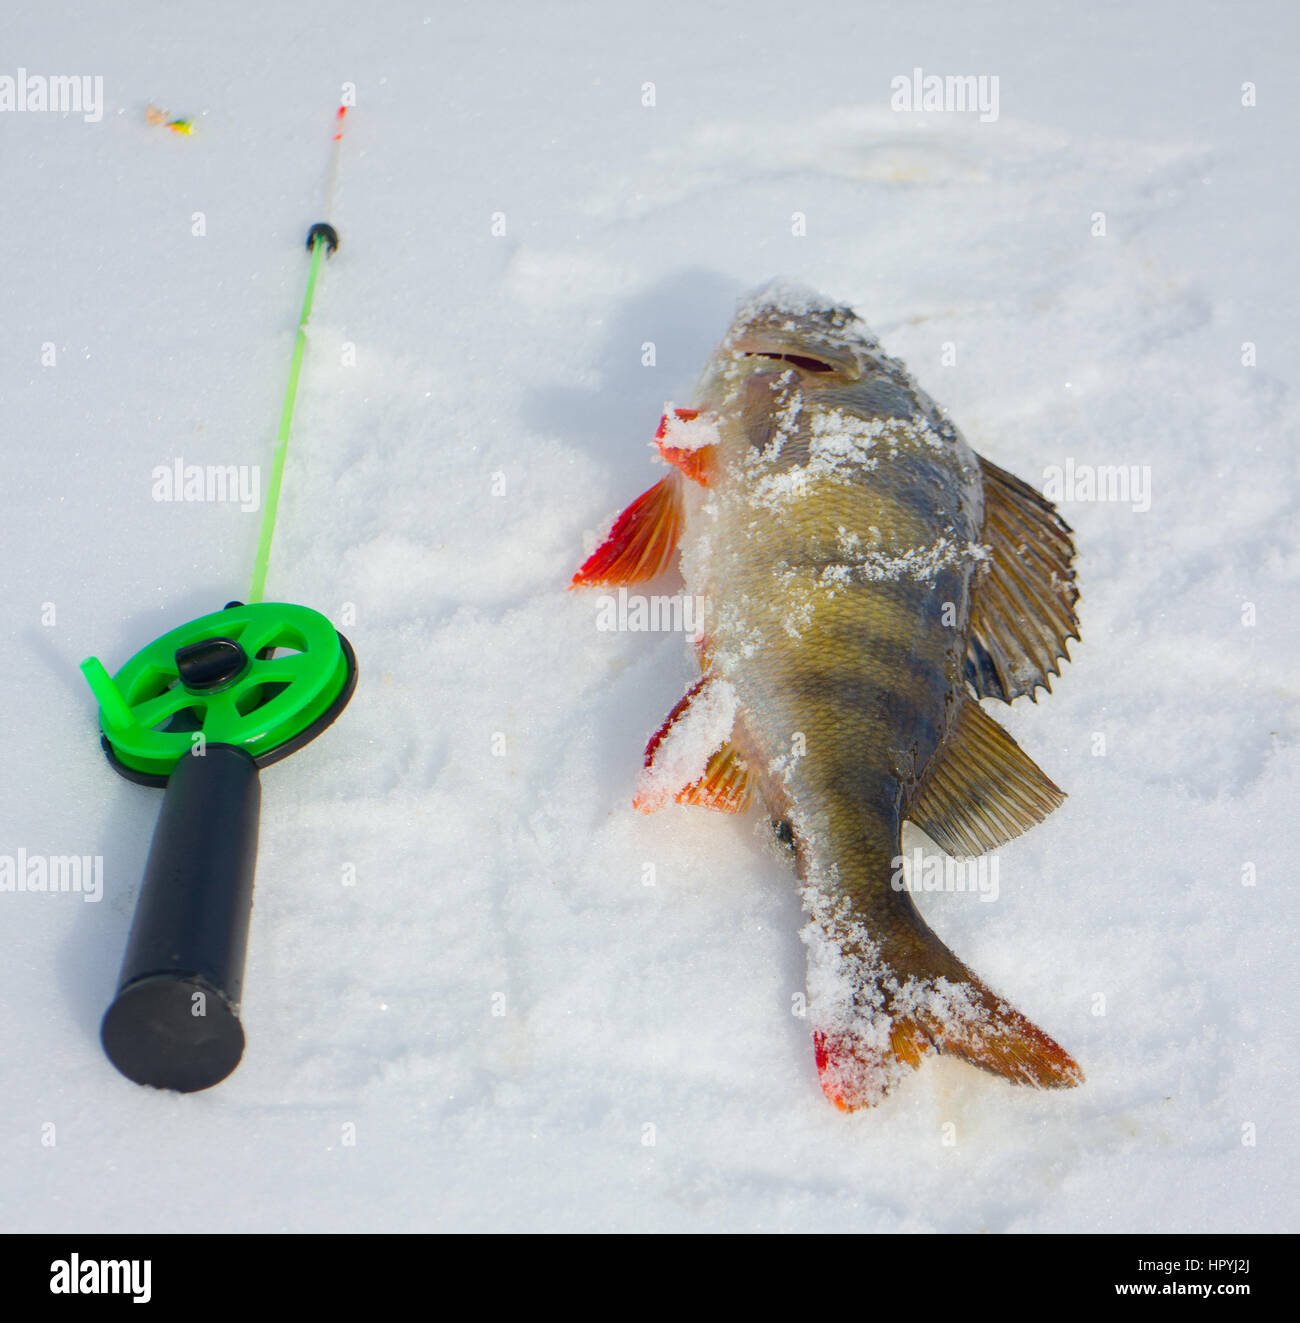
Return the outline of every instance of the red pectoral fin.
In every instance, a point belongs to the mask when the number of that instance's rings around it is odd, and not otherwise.
[[[574,576],[569,587],[629,585],[653,579],[666,568],[675,550],[681,525],[680,479],[677,474],[671,474],[635,500],[617,519],[608,537],[584,563]]]
[[[655,435],[655,442],[661,456],[690,479],[702,485],[707,485],[715,449],[711,444],[690,448],[678,447],[671,444],[669,439],[670,421],[668,415],[663,415]],[[676,420],[688,422],[698,418],[699,410],[675,409],[673,413]]]

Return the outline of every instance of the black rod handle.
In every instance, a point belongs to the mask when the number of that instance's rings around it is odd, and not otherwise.
[[[201,755],[183,756],[169,777],[144,876],[115,997],[101,1024],[101,1041],[112,1064],[133,1081],[186,1093],[211,1087],[233,1072],[243,1054],[244,1036],[238,1017],[253,893],[260,801],[258,770],[253,758],[234,746],[209,744]]]

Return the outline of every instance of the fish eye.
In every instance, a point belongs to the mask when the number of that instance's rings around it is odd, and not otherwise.
[[[830,373],[837,370],[834,366],[816,358],[803,355],[780,353],[762,353],[752,352],[744,355],[750,357],[762,357],[781,360],[789,363],[805,371],[816,373]]]

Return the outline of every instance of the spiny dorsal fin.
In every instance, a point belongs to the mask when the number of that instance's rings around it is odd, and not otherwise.
[[[1077,618],[1073,609],[1079,595],[1072,566],[1075,553],[1070,528],[1047,499],[1024,482],[980,456],[984,482],[985,513],[982,540],[992,551],[991,571],[973,585],[966,669],[969,681],[979,696],[1009,701],[1028,692],[1032,697],[1040,684],[1050,690],[1050,675],[1059,675],[1059,661],[1068,658],[1066,640],[1079,638]]]
[[[1066,797],[1016,744],[1013,738],[972,699],[962,701],[944,744],[929,764],[919,793],[906,815],[950,855],[969,858],[1006,843],[1047,817]]]

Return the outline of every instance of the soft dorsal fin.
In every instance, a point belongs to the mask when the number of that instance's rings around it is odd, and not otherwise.
[[[992,552],[991,570],[973,585],[966,669],[968,678],[977,695],[1010,701],[1023,694],[1034,696],[1040,684],[1050,690],[1050,676],[1060,674],[1059,662],[1068,658],[1067,640],[1080,638],[1074,607],[1079,595],[1072,566],[1075,552],[1070,529],[1048,500],[1024,482],[981,457],[985,510],[982,539]]]
[[[1002,727],[984,712],[976,700],[963,699],[945,741],[928,766],[918,795],[905,814],[951,856],[964,857],[976,856],[1008,842],[1048,816],[1066,797],[1023,751]]]

